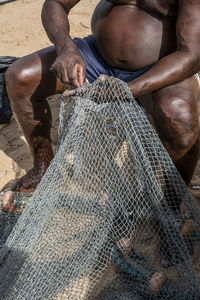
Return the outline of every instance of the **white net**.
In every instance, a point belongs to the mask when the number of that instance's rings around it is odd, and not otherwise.
[[[56,155],[36,191],[26,205],[19,219],[17,211],[13,213],[1,213],[0,225],[4,236],[1,240],[0,257],[0,289],[1,299],[18,300],[60,299],[135,300],[159,299],[196,300],[200,299],[199,282],[200,278],[199,261],[199,229],[200,217],[199,210],[144,112],[132,96],[126,84],[117,79],[106,77],[104,83],[99,79],[92,84],[78,90],[74,99],[74,111],[69,121],[66,120],[68,99],[63,98],[60,116],[59,143]],[[8,238],[6,238],[17,219],[18,221]],[[6,217],[10,222],[5,223]]]

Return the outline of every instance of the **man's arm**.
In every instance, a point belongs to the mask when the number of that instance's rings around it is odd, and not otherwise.
[[[76,87],[83,84],[85,80],[85,65],[81,55],[73,41],[69,33],[70,28],[68,18],[68,14],[71,8],[75,6],[80,0],[46,0],[43,6],[42,13],[42,19],[43,25],[51,42],[55,45],[57,53],[57,57],[53,65],[52,64],[52,69],[61,80],[62,82],[71,84],[71,85]]]
[[[200,0],[180,0],[179,3],[179,9],[176,28],[177,32],[177,51],[163,58],[149,71],[138,78],[128,83],[129,86],[134,96],[136,97],[158,90],[162,88],[176,83],[182,81],[198,72],[200,69],[200,20],[199,16],[200,8]]]

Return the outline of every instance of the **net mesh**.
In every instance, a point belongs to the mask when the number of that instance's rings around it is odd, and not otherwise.
[[[21,299],[77,299],[114,300],[176,299],[181,300],[200,299],[199,282],[200,277],[199,262],[199,210],[144,112],[132,96],[128,86],[122,81],[109,77],[97,79],[93,84],[78,89],[74,98],[74,110],[69,120],[66,120],[68,99],[63,96],[60,115],[59,142],[56,155],[38,187],[19,217],[20,210],[13,213],[1,212],[0,219],[2,235],[0,253],[0,292],[2,299],[16,300]],[[11,228],[16,223],[12,233]]]

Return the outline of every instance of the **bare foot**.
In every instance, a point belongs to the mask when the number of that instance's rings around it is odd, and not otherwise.
[[[196,225],[193,219],[192,218],[188,218],[190,219],[187,219],[183,225],[182,230],[181,228],[181,233],[184,238],[187,239],[191,238],[194,231],[195,231],[196,227]]]
[[[33,192],[36,188],[39,183],[40,183],[41,179],[45,173],[47,168],[48,167],[40,166],[35,166],[35,167],[29,170],[24,176],[17,180],[13,180],[7,183],[2,189],[0,193],[0,196],[2,196],[2,209],[5,211],[9,212],[13,212],[15,208],[15,206],[14,202],[15,196],[14,192]]]
[[[182,226],[181,233],[183,237],[186,244],[187,249],[190,255],[193,255],[194,253],[194,239],[193,234],[196,228],[196,225],[193,219],[191,218],[189,218],[185,220]],[[178,264],[182,258],[179,252],[177,252],[176,257],[177,262],[172,262],[172,254],[167,251],[165,253],[162,249],[161,252],[161,262],[160,260],[161,265],[163,268],[167,268],[171,266],[171,265]],[[167,240],[166,244],[167,243],[169,245]]]
[[[15,208],[14,201],[15,197],[13,193],[14,192],[8,191],[4,194],[4,195],[2,199],[2,207],[3,211],[12,212],[13,212]]]
[[[149,284],[151,289],[154,293],[155,295],[159,297],[159,295],[161,291],[165,281],[165,276],[163,272],[157,272],[155,273],[154,273],[150,280]]]

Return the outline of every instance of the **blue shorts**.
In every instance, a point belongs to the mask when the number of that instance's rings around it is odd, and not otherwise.
[[[155,64],[155,63],[143,69],[133,72],[132,72],[125,70],[114,68],[107,63],[102,56],[97,47],[94,37],[91,35],[84,38],[75,38],[74,41],[82,56],[85,62],[86,66],[86,74],[87,80],[91,83],[93,82],[102,74],[115,77],[120,79],[126,82],[128,82],[135,79],[152,68]]]

